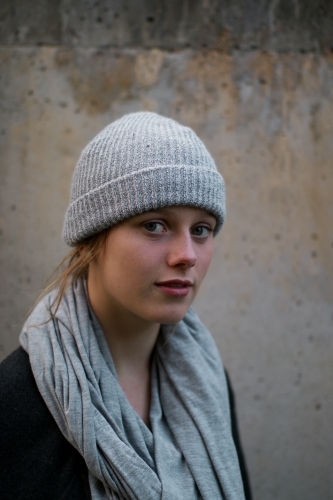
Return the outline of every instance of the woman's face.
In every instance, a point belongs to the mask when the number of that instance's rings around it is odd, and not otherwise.
[[[131,315],[135,318],[154,323],[175,323],[184,317],[196,294],[211,262],[213,250],[213,232],[216,222],[216,218],[203,209],[179,206],[171,206],[134,216],[111,228],[104,247],[96,259],[89,267],[88,280],[89,296],[94,303],[104,310],[103,314]]]

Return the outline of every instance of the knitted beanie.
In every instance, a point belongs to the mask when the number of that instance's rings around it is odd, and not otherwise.
[[[214,162],[204,145],[192,130],[171,119],[149,112],[139,112],[126,115],[104,128],[84,149],[73,174],[70,204],[67,210],[63,230],[63,236],[67,244],[73,246],[92,235],[129,217],[154,209],[174,205],[199,207],[205,209],[216,217],[217,223],[215,234],[221,229],[225,216],[225,195],[223,178],[218,172]]]

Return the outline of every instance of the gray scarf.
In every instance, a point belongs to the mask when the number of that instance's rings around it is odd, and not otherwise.
[[[83,456],[88,467],[91,492],[93,500],[119,499],[136,500],[178,500],[189,499],[220,500],[243,500],[244,495],[237,457],[232,438],[226,380],[217,349],[211,337],[191,308],[176,329],[167,325],[161,328],[154,353],[152,373],[151,430],[147,428],[129,403],[118,382],[114,365],[101,329],[89,305],[84,282],[79,280],[66,291],[54,320],[47,321],[55,292],[48,294],[37,306],[24,325],[20,338],[21,344],[29,355],[33,373],[40,392],[64,436]]]

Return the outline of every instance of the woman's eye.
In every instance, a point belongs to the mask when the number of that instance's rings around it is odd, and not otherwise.
[[[192,233],[194,236],[203,237],[203,238],[208,236],[211,231],[211,229],[205,226],[196,226],[196,227],[192,229]]]
[[[164,231],[164,228],[162,224],[157,222],[149,222],[144,225],[144,226],[148,231],[156,234],[161,233]]]

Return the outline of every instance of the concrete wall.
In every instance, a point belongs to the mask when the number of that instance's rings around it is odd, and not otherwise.
[[[1,243],[0,338],[2,359],[15,347],[22,320],[45,280],[67,250],[60,235],[69,193],[70,178],[81,148],[106,124],[130,110],[154,110],[194,127],[214,156],[227,185],[228,215],[226,225],[216,242],[215,259],[197,301],[197,309],[215,337],[237,393],[239,419],[255,500],[327,500],[333,498],[332,463],[333,459],[332,404],[333,282],[332,278],[333,228],[333,167],[333,55],[333,1],[265,0],[240,1],[198,0],[130,1],[48,0],[3,0],[0,7],[1,109],[0,143],[1,157],[0,239]]]

